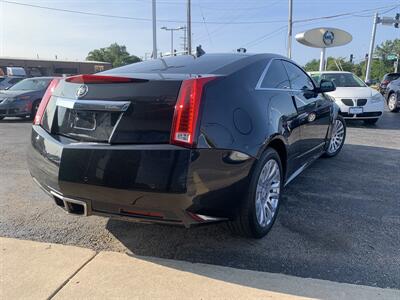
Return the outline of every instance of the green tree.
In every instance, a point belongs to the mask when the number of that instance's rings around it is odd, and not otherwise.
[[[346,59],[342,57],[336,58],[332,57],[328,57],[327,59],[327,63],[326,70],[331,71],[336,71],[341,69],[337,66],[340,66],[344,71],[348,71],[352,72],[353,70],[354,65],[348,61],[344,60]],[[318,71],[319,69],[320,60],[314,59],[310,61],[304,66],[304,68],[307,72],[312,71]]]
[[[386,59],[388,54],[395,54],[400,55],[400,39],[396,39],[392,40],[387,40],[380,45],[376,46],[375,53],[376,55],[385,60]]]
[[[126,48],[127,47],[123,45],[119,45],[116,43],[112,43],[109,47],[105,48],[96,49],[89,52],[86,60],[93,60],[97,61],[110,62],[113,67],[117,67],[141,61],[140,58],[134,55],[130,55]]]
[[[308,72],[314,71],[318,71],[319,69],[320,60],[314,59],[312,59],[312,60],[306,63],[304,67],[304,69]]]
[[[371,79],[380,79],[387,73],[394,72],[394,62],[387,60],[387,54],[396,54],[400,57],[400,39],[396,39],[392,40],[388,40],[375,47],[374,56],[375,57],[372,61],[371,66]],[[366,73],[366,63],[363,59],[360,63],[354,64],[349,62],[346,58],[340,57],[336,58],[332,57],[328,57],[326,69],[330,71],[335,71],[341,68],[345,71],[354,72],[358,77],[364,78]],[[313,59],[304,65],[305,71],[319,71],[319,59]]]
[[[341,57],[336,58],[332,57],[328,57],[327,62],[326,70],[331,71],[336,71],[341,70],[351,72],[353,72],[354,66],[351,62],[347,61],[346,60],[345,58]]]

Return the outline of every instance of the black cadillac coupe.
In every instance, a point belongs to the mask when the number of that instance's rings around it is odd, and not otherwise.
[[[277,216],[283,188],[319,156],[333,157],[342,149],[347,128],[333,101],[323,93],[336,89],[332,82],[323,80],[319,86],[295,63],[282,56],[271,54],[206,54],[200,57],[182,56],[146,61],[114,69],[94,75],[80,75],[52,81],[41,103],[34,121],[28,158],[31,176],[52,198],[56,204],[70,213],[84,215],[93,214],[144,222],[156,222],[189,226],[225,220],[234,232],[245,236],[261,238],[270,230]]]

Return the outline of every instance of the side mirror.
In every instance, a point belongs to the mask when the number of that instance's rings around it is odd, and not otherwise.
[[[335,85],[332,81],[323,79],[320,82],[320,86],[316,89],[318,93],[322,93],[331,92],[336,90],[336,86]]]
[[[371,86],[372,85],[372,81],[365,81],[365,83],[367,86]]]

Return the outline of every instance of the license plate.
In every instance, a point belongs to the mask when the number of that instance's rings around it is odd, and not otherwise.
[[[363,113],[363,108],[361,107],[350,107],[349,109],[349,113],[352,114],[359,114]]]
[[[73,123],[72,125],[74,129],[84,130],[89,131],[94,131],[96,128],[96,114],[95,112],[85,111],[72,111],[73,115]]]

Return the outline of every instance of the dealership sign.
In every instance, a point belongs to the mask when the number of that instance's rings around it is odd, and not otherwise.
[[[295,39],[300,43],[310,47],[321,48],[327,48],[341,46],[347,44],[352,41],[352,35],[349,33],[343,30],[335,28],[316,28],[300,33],[296,34]]]
[[[295,39],[300,43],[309,47],[320,48],[321,50],[320,71],[323,71],[325,68],[325,49],[345,45],[352,41],[352,35],[345,31],[340,29],[327,27],[320,28],[311,29],[301,33],[296,34]]]

